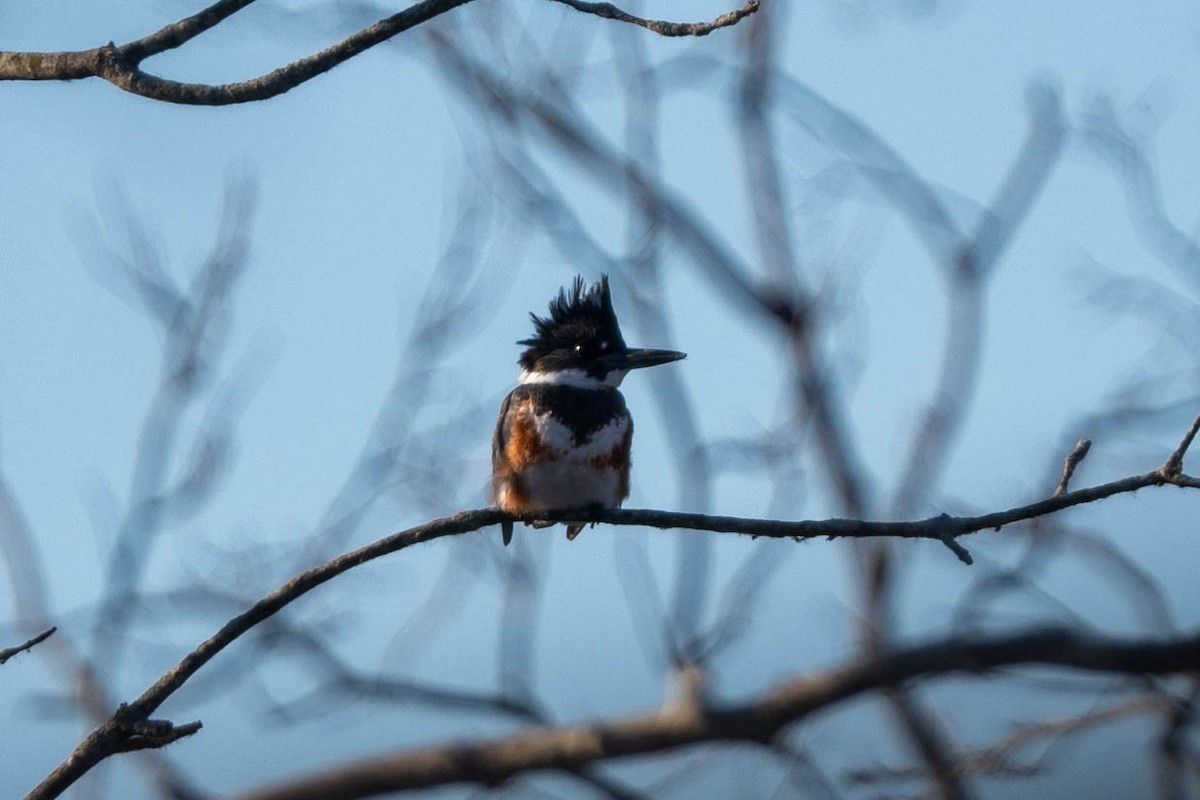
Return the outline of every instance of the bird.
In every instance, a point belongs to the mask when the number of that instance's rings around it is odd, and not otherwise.
[[[685,358],[685,352],[627,347],[615,314],[607,274],[590,287],[578,276],[569,289],[564,286],[549,304],[549,316],[531,315],[535,335],[516,343],[525,347],[518,360],[521,371],[518,385],[503,399],[492,442],[492,496],[494,507],[518,516],[579,508],[617,509],[628,496],[633,422],[619,387],[628,371],[665,364]],[[567,522],[567,540],[574,540],[586,523]],[[503,544],[512,542],[513,521],[501,522]],[[550,527],[554,522],[532,521],[533,527]]]

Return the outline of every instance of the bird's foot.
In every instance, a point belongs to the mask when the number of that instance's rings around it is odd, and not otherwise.
[[[584,523],[567,523],[567,539],[572,542],[579,534],[585,526],[591,527],[595,527],[596,522]],[[608,508],[602,503],[592,503],[585,508],[590,512],[600,514]]]

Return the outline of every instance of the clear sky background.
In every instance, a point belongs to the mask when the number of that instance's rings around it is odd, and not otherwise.
[[[146,572],[146,585],[160,590],[202,582],[251,601],[285,578],[299,542],[319,528],[360,455],[397,371],[419,368],[403,361],[425,288],[455,232],[464,186],[483,193],[471,117],[436,69],[422,33],[409,32],[272,101],[219,109],[171,106],[128,95],[101,81],[0,84],[0,467],[35,537],[59,625],[84,643],[128,494],[140,430],[159,378],[161,334],[129,301],[92,230],[128,255],[122,215],[139,219],[170,275],[185,283],[212,248],[231,175],[256,186],[248,268],[238,287],[215,385],[242,387],[232,466],[201,513],[164,529]],[[786,73],[873,129],[969,221],[994,194],[1027,133],[1030,86],[1058,91],[1070,133],[1064,154],[991,283],[981,377],[973,407],[931,511],[1006,508],[1048,493],[1085,417],[1109,408],[1127,378],[1146,369],[1162,375],[1151,396],[1162,403],[1196,396],[1195,283],[1169,267],[1139,233],[1114,173],[1078,133],[1093,110],[1106,103],[1150,142],[1166,213],[1188,234],[1200,218],[1200,8],[1187,2],[790,2],[779,38]],[[894,208],[862,197],[801,234],[804,258],[854,290],[843,335],[850,415],[874,486],[889,490],[940,365],[944,324],[939,275]],[[487,689],[496,675],[495,629],[505,560],[494,531],[389,557],[334,583],[298,609],[294,621],[333,628],[355,665]],[[537,689],[562,720],[649,708],[663,700],[664,676],[641,655],[620,577],[638,551],[669,586],[678,534],[596,529],[568,546],[556,530],[532,557],[546,578],[538,625]],[[385,492],[344,543],[352,547],[433,517],[485,504],[493,413],[516,378],[517,340],[529,334],[528,318],[580,270],[535,235],[525,247],[498,248],[484,271],[489,298],[439,365],[418,423],[429,431],[451,418],[457,456],[432,490]],[[162,710],[174,720],[202,716],[206,729],[170,752],[205,789],[230,792],[306,767],[447,736],[509,730],[503,721],[360,703],[301,725],[277,727],[268,704],[299,698],[317,679],[281,658],[227,689],[182,695]],[[841,545],[713,538],[717,588],[758,548],[779,554],[744,643],[716,662],[715,688],[734,698],[847,653],[853,621]],[[642,340],[626,292],[617,293],[629,343],[689,351],[676,369],[693,397],[702,434],[709,439],[756,437],[781,419],[777,344],[720,304],[685,256],[665,251],[672,342]],[[368,3],[260,2],[185,47],[143,65],[156,74],[209,83],[246,79],[321,48],[396,8]],[[727,92],[685,90],[665,99],[660,143],[667,180],[751,259],[753,238]],[[1108,502],[1070,518],[1079,529],[1099,530],[1165,587],[1175,625],[1188,630],[1200,616],[1195,577],[1195,497],[1162,489]],[[0,50],[68,50],[138,38],[201,7],[177,0],[114,3],[0,2]],[[82,729],[38,699],[61,689],[41,661],[26,655],[0,670],[0,795],[26,792],[72,749]],[[612,22],[582,16],[557,4],[486,0],[451,13],[464,29],[500,14],[525,20],[530,38],[544,45],[566,29],[588,43],[577,102],[609,137],[621,136]],[[914,568],[904,586],[905,634],[919,635],[944,621],[973,576],[940,546],[904,542],[898,555]],[[632,507],[682,507],[648,378],[632,375],[625,391],[638,423]],[[144,623],[117,687],[124,698],[139,691],[240,606]],[[1177,416],[1099,440],[1076,480],[1094,483],[1156,468],[1195,415],[1185,403]],[[1042,576],[1055,594],[1102,631],[1139,630],[1136,613],[1085,560]],[[709,510],[726,514],[818,516],[834,513],[817,480],[773,507],[765,483],[750,475],[719,480]],[[1122,745],[1146,746],[1149,728],[1091,736],[1063,764],[1058,779],[1137,794],[1147,774],[1095,756]],[[624,247],[624,221],[592,184],[561,167],[571,199],[616,253]],[[976,737],[979,715],[1004,725],[1046,705],[1043,696],[1018,697],[1003,714],[975,714],[970,686],[941,695],[951,730]],[[637,31],[656,63],[693,51],[732,59],[741,33],[736,27],[699,40],[667,40]],[[436,638],[405,626],[439,579],[450,582],[462,607],[448,611]],[[809,160],[803,125],[780,125],[796,197],[806,196],[820,159]],[[820,722],[807,743],[841,753],[875,746],[859,726]],[[725,12],[726,2],[643,2],[642,14],[695,21]],[[0,592],[0,646],[22,639],[9,593]],[[110,772],[112,796],[139,797],[146,787],[123,765]],[[1016,554],[996,537],[969,543],[985,567]],[[1145,282],[1112,290],[1101,270]],[[1153,286],[1175,293],[1173,301],[1140,303]],[[995,796],[1023,796],[1021,785],[995,784]],[[203,423],[204,405],[189,412],[185,431]],[[1017,621],[1053,611],[1007,608]],[[715,788],[734,785],[725,773],[710,776]]]

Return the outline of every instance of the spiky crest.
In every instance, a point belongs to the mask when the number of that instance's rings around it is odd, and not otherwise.
[[[581,366],[586,368],[588,359],[602,354],[626,349],[613,306],[607,275],[602,275],[600,281],[588,287],[582,277],[576,277],[569,291],[564,286],[549,304],[549,316],[541,317],[531,313],[535,331],[532,337],[517,342],[526,347],[519,360],[520,366],[527,371]]]

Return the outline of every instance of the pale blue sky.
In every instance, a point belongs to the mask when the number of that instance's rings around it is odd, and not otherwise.
[[[460,186],[476,167],[464,158],[463,114],[414,34],[404,35],[270,102],[220,109],[173,107],[125,94],[102,82],[0,84],[0,464],[37,538],[54,604],[66,628],[95,602],[159,364],[157,332],[101,283],[78,241],[84,217],[115,223],[112,186],[124,193],[177,279],[185,280],[213,242],[228,175],[251,175],[258,186],[249,267],[241,282],[222,374],[252,372],[254,389],[237,425],[236,463],[209,509],[160,538],[146,581],[159,588],[202,575],[253,598],[272,588],[280,576],[257,574],[241,550],[293,542],[313,529],[352,468],[394,374],[424,286],[449,238]],[[1026,90],[1039,81],[1057,89],[1071,126],[1103,95],[1133,119],[1158,119],[1153,150],[1169,215],[1187,232],[1200,215],[1200,7],[1178,2],[945,3],[930,19],[909,20],[899,2],[790,3],[783,49],[788,73],[874,130],[960,209],[964,222],[994,194],[1028,129]],[[1079,272],[1091,258],[1116,271],[1185,287],[1139,243],[1112,172],[1073,138],[992,282],[978,400],[937,495],[978,509],[1013,505],[1049,488],[1072,420],[1102,407],[1109,393],[1135,366],[1180,359],[1152,324],[1109,317],[1087,304]],[[850,275],[862,286],[840,343],[863,348],[850,406],[864,460],[878,490],[890,489],[941,359],[943,327],[939,271],[892,208],[865,200],[801,234],[801,256],[819,273]],[[567,720],[655,706],[664,689],[637,649],[619,579],[623,539],[644,543],[660,579],[670,581],[676,535],[624,530],[587,533],[567,548],[556,533],[547,553],[538,687]],[[381,504],[350,539],[355,545],[443,513],[484,504],[492,412],[516,377],[517,340],[528,335],[528,321],[576,271],[536,237],[510,261],[491,263],[497,308],[478,320],[478,336],[452,351],[423,422],[479,406],[460,431],[475,446],[443,494]],[[303,605],[297,619],[339,619],[351,626],[341,639],[368,670],[394,655],[396,629],[423,600],[447,559],[463,559],[463,608],[450,633],[412,657],[412,674],[481,687],[492,686],[498,573],[479,536],[386,560],[347,577]],[[630,344],[679,347],[690,357],[678,365],[706,437],[750,436],[777,422],[779,370],[773,339],[717,305],[686,257],[665,252],[675,342],[642,341],[619,298]],[[718,688],[736,696],[845,653],[850,626],[839,546],[717,540],[715,572],[728,577],[753,548],[776,547],[783,559],[744,646],[719,662]],[[346,712],[364,734],[313,745],[314,727],[241,731],[237,705],[260,709],[260,685],[242,685],[227,704],[167,704],[164,715],[205,720],[204,733],[171,749],[187,772],[213,791],[240,789],[296,767],[292,753],[314,748],[309,765],[416,742],[425,712],[359,707]],[[248,77],[324,46],[394,6],[281,2],[248,9],[183,50],[146,63],[151,72],[212,83]],[[668,182],[714,222],[746,259],[755,253],[744,183],[725,96],[686,91],[667,97],[661,145]],[[1200,607],[1183,547],[1194,532],[1195,501],[1176,492],[1146,492],[1077,515],[1080,526],[1109,523],[1116,540],[1168,588],[1181,626],[1195,625]],[[78,48],[135,38],[200,7],[179,0],[136,3],[10,2],[0,4],[0,50]],[[0,791],[7,795],[34,785],[76,743],[77,725],[39,720],[29,694],[59,689],[38,660],[26,657],[4,666],[0,718],[16,721],[29,738],[24,752],[6,734],[0,742]],[[490,13],[523,14],[540,42],[560,23],[594,31],[580,103],[609,136],[621,135],[608,23],[553,4],[488,0]],[[632,506],[675,507],[677,496],[648,381],[635,374],[623,387],[639,422]],[[906,592],[918,631],[942,619],[972,575],[939,546],[905,543],[923,592]],[[1095,482],[1156,467],[1192,419],[1185,414],[1171,431],[1097,444],[1079,479]],[[154,627],[120,688],[138,692],[213,625]],[[1103,587],[1085,570],[1059,575],[1057,588],[1118,630],[1127,630],[1127,609],[1106,607]],[[579,180],[571,196],[616,253],[624,248],[624,217],[603,213],[611,199]],[[765,514],[765,490],[752,478],[720,480],[713,512]],[[693,50],[726,57],[735,51],[736,29],[691,42],[642,35],[655,61]],[[642,3],[648,16],[698,20],[727,10],[727,1]],[[792,177],[807,176],[806,131],[791,123],[778,126]],[[851,749],[859,732],[815,725],[811,743]],[[306,679],[276,666],[266,671],[282,700]],[[795,500],[798,514],[830,514],[818,486]],[[0,591],[0,646],[13,641],[11,597]],[[505,729],[485,720],[454,717],[447,732]],[[956,731],[974,730],[961,705],[946,713]],[[360,605],[367,595],[395,610],[369,616]],[[470,5],[453,13],[468,27],[484,10]],[[1139,787],[1135,776],[1108,774],[1114,786]]]

